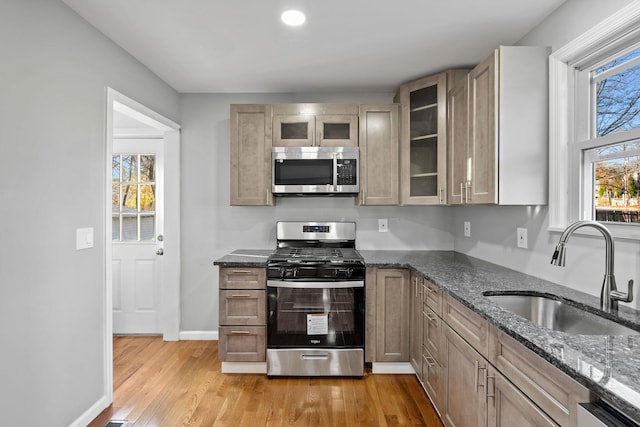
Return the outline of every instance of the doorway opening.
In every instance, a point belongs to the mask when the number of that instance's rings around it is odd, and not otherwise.
[[[180,126],[145,106],[108,87],[107,92],[106,180],[105,191],[106,208],[104,225],[105,235],[105,282],[104,357],[105,393],[110,403],[113,399],[113,334],[128,334],[161,335],[166,342],[179,340],[180,309]]]

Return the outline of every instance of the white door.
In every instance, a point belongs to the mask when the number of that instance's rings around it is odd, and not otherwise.
[[[163,330],[161,322],[161,308],[163,271],[164,189],[164,139],[113,139],[112,168],[112,261],[113,334],[161,334]]]

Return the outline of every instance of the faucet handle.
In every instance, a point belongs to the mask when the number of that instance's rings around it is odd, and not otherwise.
[[[628,285],[628,290],[626,294],[623,293],[619,291],[612,291],[610,294],[611,299],[615,299],[615,300],[628,303],[633,301],[633,280],[629,280]]]

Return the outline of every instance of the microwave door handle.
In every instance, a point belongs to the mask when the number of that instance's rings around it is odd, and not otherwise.
[[[337,153],[333,153],[332,155],[333,159],[333,172],[334,170],[333,177],[333,182],[332,191],[337,191],[338,179],[338,166],[337,157],[338,157]]]

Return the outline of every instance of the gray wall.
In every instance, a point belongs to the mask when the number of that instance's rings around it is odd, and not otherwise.
[[[546,232],[547,209],[527,207],[354,207],[352,199],[282,199],[275,207],[251,208],[229,207],[229,103],[310,102],[389,102],[392,94],[309,94],[179,95],[57,0],[3,0],[0,4],[0,80],[2,87],[0,99],[0,186],[2,190],[0,246],[0,334],[3,350],[0,354],[0,409],[3,425],[69,425],[101,397],[104,389],[103,366],[104,255],[105,236],[102,228],[106,207],[102,196],[105,184],[105,89],[108,85],[183,125],[182,180],[182,330],[210,331],[217,330],[217,271],[211,261],[236,248],[270,248],[274,246],[274,222],[281,219],[357,219],[360,249],[454,249],[597,294],[602,261],[601,241],[577,237],[572,242],[568,269],[552,269],[547,263],[557,234]],[[522,40],[520,44],[546,44],[557,48],[630,1],[569,0],[560,10]],[[639,276],[637,243],[618,242],[618,281]],[[95,227],[95,248],[75,251],[75,228]],[[530,250],[515,249],[515,226],[528,226]],[[389,218],[388,234],[377,233],[377,218]],[[472,238],[462,238],[462,221],[472,221]]]
[[[105,238],[103,228],[106,207],[104,196],[106,166],[105,129],[106,87],[110,86],[174,120],[179,121],[178,94],[57,0],[1,0],[0,5],[0,186],[1,190],[0,277],[0,424],[27,426],[65,426],[74,421],[104,394],[103,322],[105,302],[103,265]],[[95,227],[95,248],[81,251],[75,251],[75,228]]]
[[[182,124],[182,264],[181,293],[182,315],[181,331],[216,331],[218,327],[218,269],[212,265],[212,261],[235,249],[242,248],[270,249],[275,247],[275,221],[280,220],[357,220],[357,244],[362,249],[453,249],[453,240],[450,231],[450,210],[438,207],[356,207],[353,198],[279,198],[274,207],[229,207],[229,105],[234,103],[334,102],[343,103],[392,102],[392,94],[182,94],[181,98]],[[378,233],[377,218],[389,218],[389,233]]]
[[[571,238],[567,246],[567,267],[561,268],[550,265],[550,259],[560,233],[547,231],[548,223],[548,207],[497,207],[480,206],[455,208],[452,232],[455,239],[455,250],[512,268],[598,296],[604,275],[604,243],[602,237],[587,237],[576,235]],[[631,2],[627,0],[608,1],[592,0],[569,0],[535,29],[517,43],[523,45],[547,45],[556,50]],[[639,243],[635,241],[617,239],[616,244],[616,276],[619,288],[626,290],[626,284],[629,279],[640,280]],[[529,249],[516,248],[516,227],[528,227]],[[463,237],[463,221],[471,221],[471,238]],[[636,288],[635,299],[631,306],[638,308],[639,293]]]

